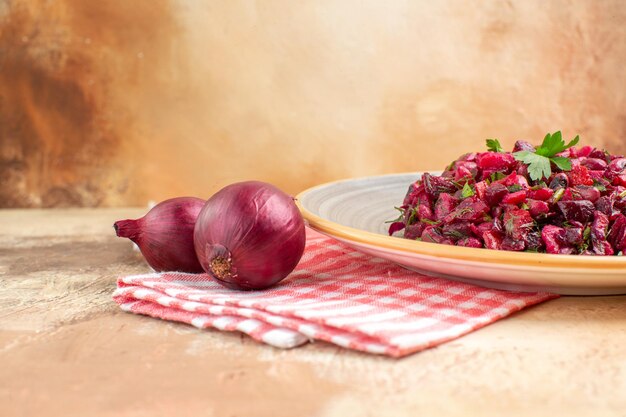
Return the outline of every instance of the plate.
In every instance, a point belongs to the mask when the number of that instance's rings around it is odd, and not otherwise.
[[[386,221],[398,217],[394,206],[400,205],[409,185],[420,177],[420,173],[398,174],[352,179],[323,184],[304,191],[297,196],[297,204],[309,226],[318,231],[341,241],[362,252],[392,261],[404,267],[424,274],[462,281],[493,288],[521,291],[545,291],[568,295],[595,295],[626,294],[626,256],[602,257],[541,254],[460,247],[410,240],[388,235]]]

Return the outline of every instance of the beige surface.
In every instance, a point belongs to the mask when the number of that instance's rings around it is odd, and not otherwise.
[[[146,271],[146,266],[125,240],[113,238],[112,222],[117,219],[141,214],[139,210],[0,211],[0,413],[1,417],[47,415],[80,416],[138,416],[203,415],[224,417],[245,416],[431,416],[505,415],[510,416],[626,416],[626,297],[561,298],[529,309],[462,338],[398,361],[349,351],[321,343],[287,351],[260,345],[238,334],[206,331],[120,312],[110,299],[116,276]]]
[[[546,132],[562,129],[568,138],[580,133],[582,141],[626,154],[626,8],[623,0],[443,0],[433,1],[381,0],[53,0],[0,0],[0,207],[137,205],[178,195],[208,196],[228,183],[245,179],[266,180],[291,193],[334,179],[441,168],[464,152],[484,148],[484,138],[499,137],[508,148],[518,137],[539,141]]]

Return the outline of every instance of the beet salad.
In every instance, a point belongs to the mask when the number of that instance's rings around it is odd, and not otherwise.
[[[402,231],[404,238],[451,245],[502,250],[578,255],[623,255],[626,250],[626,158],[589,146],[576,147],[578,137],[567,143],[562,138],[561,131],[545,136],[542,144],[536,147],[525,141],[517,141],[512,152],[505,152],[497,139],[487,139],[488,151],[465,154],[450,164],[441,175],[425,174],[410,186],[401,206],[399,218],[391,222],[389,235]]]

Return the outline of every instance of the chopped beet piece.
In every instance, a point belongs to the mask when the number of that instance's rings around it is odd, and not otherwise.
[[[626,213],[626,196],[622,197],[619,196],[623,194],[619,192],[616,192],[615,194],[614,207],[615,211],[619,211],[624,212],[625,215]]]
[[[569,227],[565,229],[565,233],[562,237],[564,244],[568,246],[577,246],[583,244],[583,227],[580,226],[576,227]]]
[[[444,236],[453,240],[456,240],[470,236],[472,232],[471,229],[471,222],[454,222],[443,225],[442,232]]]
[[[485,200],[485,196],[486,192],[488,186],[486,181],[480,181],[475,184],[475,192],[479,199],[484,200]]]
[[[616,215],[616,217],[609,233],[607,239],[612,245],[616,252],[621,251],[623,252],[626,251],[626,217],[622,214]]]
[[[511,204],[515,205],[520,204],[526,201],[527,195],[527,194],[526,190],[523,190],[515,192],[505,195],[501,202],[504,204]]]
[[[504,224],[502,219],[504,215],[501,215],[493,217],[492,224],[492,230],[498,231],[499,232],[504,233]]]
[[[594,219],[591,228],[591,241],[594,253],[598,255],[609,256],[614,254],[613,248],[607,240],[607,233],[610,222],[609,217],[600,211],[596,211],[594,214]]]
[[[607,168],[607,164],[605,160],[604,159],[594,158],[584,158],[581,162],[581,164],[589,170],[594,171],[603,171]]]
[[[491,169],[483,169],[482,171],[482,175],[479,180],[488,181],[486,180],[492,181],[495,176],[503,175],[504,174],[500,171]]]
[[[477,171],[475,170],[471,170],[465,167],[466,166],[460,166],[456,171],[454,176],[454,180],[461,183],[465,182],[470,179],[473,179]]]
[[[609,182],[604,179],[605,171],[602,171],[590,170],[589,173],[592,180],[598,182],[605,182],[608,184]]]
[[[546,253],[557,254],[562,253],[563,246],[562,242],[565,234],[565,229],[557,226],[551,225],[546,225],[542,230],[542,239],[546,246]]]
[[[580,201],[562,201],[558,202],[558,206],[563,215],[567,221],[577,221],[582,223],[586,223],[592,219],[595,206],[591,202],[582,200]]]
[[[594,204],[601,196],[600,191],[596,188],[592,186],[579,185],[574,187],[572,192],[575,200],[588,200]]]
[[[525,176],[518,174],[516,176],[516,184],[520,186],[524,189],[530,188],[529,187],[529,183]]]
[[[502,200],[509,192],[506,186],[502,184],[498,183],[493,183],[486,189],[484,199],[487,204],[491,206],[494,206],[500,203]]]
[[[481,238],[486,231],[490,231],[494,229],[494,225],[493,222],[482,222],[484,223],[477,224],[471,223],[470,225],[470,229],[474,235]]]
[[[524,240],[520,240],[512,238],[513,237],[506,236],[503,241],[501,246],[502,250],[515,251],[522,251],[526,248],[525,242]]]
[[[519,209],[513,209],[505,211],[503,221],[505,232],[508,237],[519,240],[524,240],[534,225],[533,219],[527,210]]]
[[[456,198],[449,194],[442,193],[436,201],[434,211],[434,215],[436,220],[442,220],[458,205],[460,200]]]
[[[605,157],[605,154],[603,150],[597,148],[593,148],[589,154],[587,156],[590,158],[597,158],[601,159]]]
[[[601,212],[608,216],[612,216],[614,209],[614,197],[610,195],[606,195],[599,198],[595,205],[596,209]]]
[[[539,231],[533,231],[527,235],[526,240],[526,251],[533,251],[538,252],[544,250],[545,246]]]
[[[502,244],[504,237],[500,232],[494,231],[487,231],[483,233],[483,237],[484,243],[486,248],[491,249],[502,250]]]
[[[528,191],[528,198],[536,200],[539,200],[546,201],[550,199],[554,193],[553,189],[547,187],[543,187],[535,190],[532,190],[532,189]]]
[[[571,171],[569,171],[568,176],[571,186],[582,185],[593,185],[593,180],[590,175],[588,169],[584,166],[573,166]]]
[[[608,169],[614,172],[621,173],[626,167],[626,158],[620,157],[619,158],[613,159],[610,163],[608,167]]]
[[[434,226],[427,226],[422,233],[421,238],[423,242],[439,243],[453,245],[452,240],[443,236],[440,230]]]
[[[501,218],[504,213],[506,207],[499,205],[494,207],[493,206],[491,213],[493,218]]]
[[[527,178],[529,176],[528,167],[526,164],[520,163],[515,171],[517,174],[522,176],[525,178]]]
[[[477,153],[471,152],[473,153],[467,153],[461,156],[458,160],[459,161],[476,161]]]
[[[571,156],[576,157],[588,157],[590,154],[594,149],[594,148],[588,145],[586,145],[576,150],[575,148],[569,148],[576,151],[574,155]]]
[[[434,176],[428,173],[424,173],[422,178],[426,193],[432,198],[435,199],[442,193],[453,193],[457,191],[457,187],[451,180],[438,176]]]
[[[478,171],[478,166],[476,162],[462,161],[457,161],[455,165],[455,169],[454,178],[455,181],[459,181],[465,178],[471,178],[471,179],[475,178]]]
[[[622,174],[618,175],[614,178],[613,183],[614,185],[625,186],[626,186],[626,174]]]
[[[512,173],[508,175],[500,180],[496,182],[499,183],[507,187],[518,185],[523,188],[527,188],[528,186],[528,181],[522,176],[516,173],[517,172],[512,172]]]
[[[484,152],[486,153],[479,154],[477,158],[479,167],[484,170],[486,169],[497,170],[508,170],[512,167],[515,162],[513,155],[507,153],[491,152]]]
[[[478,166],[476,162],[463,160],[456,160],[452,166],[454,171],[457,171],[462,168],[467,171],[473,172],[477,172]]]
[[[529,151],[533,152],[536,150],[534,146],[530,143],[526,141],[520,140],[519,140],[515,142],[513,152],[524,151]]]
[[[399,231],[405,228],[405,224],[402,222],[393,222],[390,226],[388,232],[390,236]]]
[[[442,220],[446,223],[449,223],[455,220],[463,220],[476,221],[484,218],[489,211],[489,207],[475,196],[464,200],[449,214]]]
[[[562,197],[561,195],[560,201],[570,201],[574,200],[574,196],[571,188],[566,188],[563,192]]]
[[[429,219],[433,220],[434,216],[432,208],[432,201],[430,196],[426,193],[425,188],[421,187],[415,190],[415,197],[412,199],[416,202],[410,206],[413,206],[413,210],[417,209],[417,217],[420,219]]]
[[[482,241],[477,238],[473,237],[467,237],[465,238],[460,239],[455,243],[459,246],[477,248],[481,248],[484,246],[483,245]]]
[[[404,230],[404,238],[414,240],[417,238],[421,237],[423,231],[427,226],[427,224],[422,222],[418,222],[418,223],[406,226]]]
[[[403,201],[403,206],[413,206],[417,204],[417,199],[419,194],[424,192],[424,186],[415,183],[410,185]]]
[[[546,215],[550,212],[550,206],[545,201],[537,200],[532,200],[527,200],[528,210],[530,214],[533,218],[538,218],[539,216]]]

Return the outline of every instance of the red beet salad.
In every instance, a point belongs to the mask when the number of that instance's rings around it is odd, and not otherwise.
[[[392,222],[389,229],[390,235],[402,231],[404,238],[429,242],[476,248],[575,255],[622,255],[626,250],[626,158],[590,146],[576,147],[578,137],[568,143],[563,140],[560,132],[546,135],[542,144],[536,147],[525,141],[517,141],[512,152],[505,152],[496,138],[487,140],[488,151],[465,154],[450,164],[441,175],[425,174],[410,186],[401,207],[396,208],[401,212],[400,217]]]

